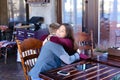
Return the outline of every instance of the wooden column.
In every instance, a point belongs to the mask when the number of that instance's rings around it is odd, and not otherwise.
[[[0,0],[0,25],[7,25],[8,23],[8,11],[7,4],[7,0]]]
[[[57,22],[61,24],[62,22],[62,2],[61,1],[63,0],[57,0],[57,11],[56,9],[57,13]]]
[[[25,0],[26,8],[26,21],[28,24],[29,20],[29,4],[26,2],[29,0]]]
[[[87,10],[86,8],[87,12],[86,10],[87,14],[86,12],[87,16],[87,20],[86,24],[88,28],[88,30],[89,32],[92,28],[93,32],[94,36],[93,34],[94,38],[94,42],[97,43],[98,41],[98,0],[86,0],[88,1],[87,4]]]

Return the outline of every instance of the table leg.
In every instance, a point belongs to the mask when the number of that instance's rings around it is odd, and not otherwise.
[[[5,65],[7,62],[7,47],[5,50],[5,56],[4,54],[5,60]]]

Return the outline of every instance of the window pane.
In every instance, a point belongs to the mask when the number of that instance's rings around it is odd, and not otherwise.
[[[63,9],[62,7],[63,11],[63,19],[62,17],[63,21],[63,22],[73,24],[73,0],[63,0]]]
[[[62,0],[62,22],[65,23],[69,23],[73,25],[74,26],[74,30],[77,31],[82,31],[82,0]]]
[[[25,21],[25,15],[26,17],[25,12],[25,0],[8,0],[8,4],[9,16],[9,21],[12,22],[16,21],[21,22]]]
[[[100,44],[105,46],[108,47],[113,47],[117,46],[115,47],[120,47],[120,41],[119,43],[120,39],[120,38],[117,38],[117,36],[116,31],[119,30],[120,32],[120,8],[119,10],[120,4],[120,0],[99,0],[100,2]]]

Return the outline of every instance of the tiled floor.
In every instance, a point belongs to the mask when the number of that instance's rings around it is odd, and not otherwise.
[[[16,61],[16,54],[10,54],[8,55],[7,64],[4,64],[4,57],[1,57],[0,60],[0,80],[25,80],[22,68],[21,63],[17,62]]]

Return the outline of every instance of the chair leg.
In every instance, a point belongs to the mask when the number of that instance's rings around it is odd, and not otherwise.
[[[0,52],[0,59],[2,55],[1,54]]]
[[[91,59],[94,58],[93,50],[91,50]]]
[[[7,47],[5,50],[5,56],[4,54],[5,58],[5,65],[7,62]]]

